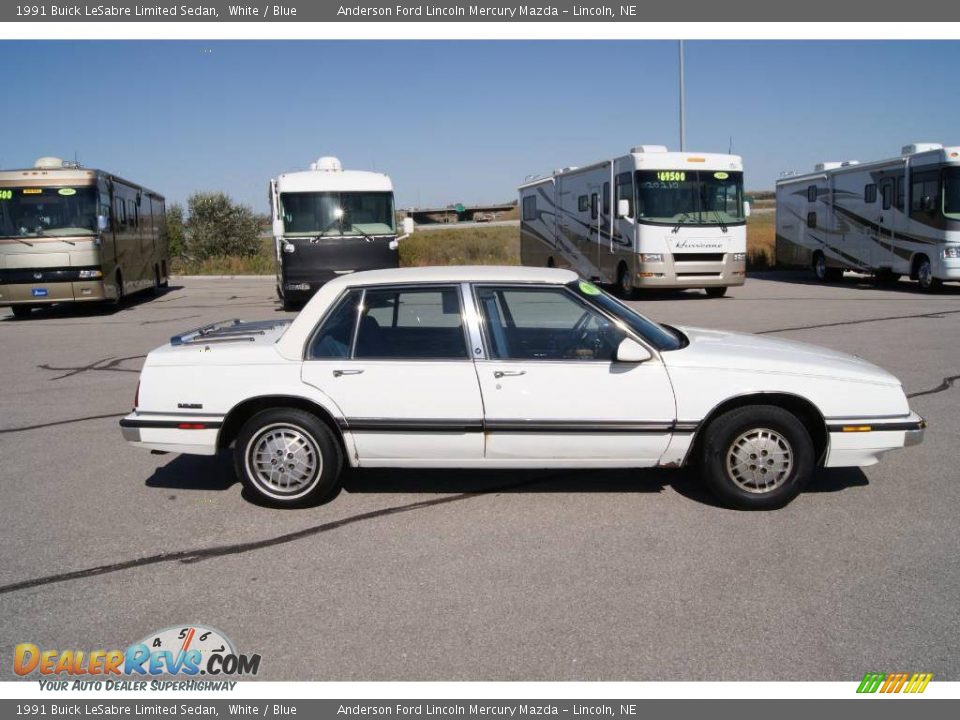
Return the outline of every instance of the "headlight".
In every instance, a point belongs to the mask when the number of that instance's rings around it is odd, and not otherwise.
[[[663,255],[659,253],[653,254],[641,254],[640,257],[641,262],[648,263],[655,263],[663,262]]]
[[[288,290],[301,291],[309,291],[310,287],[309,283],[286,283],[284,287]]]
[[[948,247],[943,249],[942,253],[942,257],[946,259],[956,259],[960,258],[960,247]]]
[[[79,279],[94,279],[102,277],[102,271],[98,269],[91,270],[79,270]]]
[[[737,253],[732,253],[732,262],[745,262],[746,258],[746,253],[741,252]]]

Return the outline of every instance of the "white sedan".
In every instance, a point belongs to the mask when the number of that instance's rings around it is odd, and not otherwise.
[[[508,267],[437,267],[371,271],[344,276],[325,284],[293,321],[224,322],[185,333],[147,355],[132,413],[120,422],[124,439],[153,450],[210,455],[232,446],[237,474],[250,490],[274,505],[292,506],[318,502],[334,493],[344,466],[440,468],[624,468],[697,466],[705,483],[724,503],[741,508],[775,508],[793,500],[819,467],[872,465],[887,451],[921,442],[925,422],[910,409],[898,378],[857,357],[806,344],[722,331],[663,325],[653,322],[567,270]]]

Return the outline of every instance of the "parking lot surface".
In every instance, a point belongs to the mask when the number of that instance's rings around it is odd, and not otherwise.
[[[0,679],[12,679],[13,645],[27,641],[48,649],[121,649],[162,627],[199,622],[221,630],[241,652],[262,654],[260,678],[318,680],[855,680],[868,671],[931,671],[936,679],[960,680],[960,524],[960,472],[957,465],[960,411],[960,287],[922,296],[910,282],[883,289],[849,276],[841,285],[816,286],[802,274],[770,274],[752,278],[721,300],[697,292],[655,295],[636,303],[645,314],[670,323],[756,332],[823,345],[863,356],[901,377],[914,409],[930,422],[924,444],[892,453],[874,468],[821,471],[813,485],[786,509],[765,513],[736,512],[716,506],[692,474],[684,471],[358,471],[347,476],[342,494],[325,506],[289,512],[259,507],[242,494],[228,455],[212,458],[149,454],[124,443],[116,421],[130,409],[143,356],[174,334],[215,320],[282,318],[271,279],[176,279],[161,297],[135,300],[117,312],[77,308],[47,309],[22,322],[0,309],[0,528]]]

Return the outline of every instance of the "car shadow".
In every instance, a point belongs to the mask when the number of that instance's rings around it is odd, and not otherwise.
[[[496,469],[346,469],[340,489],[324,502],[330,502],[341,490],[351,493],[468,494],[497,493],[557,493],[576,494],[599,493],[661,493],[668,487],[689,500],[713,507],[722,508],[705,486],[694,468],[668,469],[598,469],[508,470]],[[180,455],[156,470],[144,483],[151,488],[182,491],[226,491],[239,482],[235,475],[230,451],[223,451],[215,457]],[[865,486],[870,482],[859,468],[819,469],[805,493],[837,492],[853,487]],[[264,505],[261,500],[244,489],[242,497],[253,504]]]

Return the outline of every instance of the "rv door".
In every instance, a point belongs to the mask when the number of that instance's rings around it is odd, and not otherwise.
[[[892,176],[887,176],[882,178],[879,184],[879,195],[877,227],[877,242],[873,244],[869,257],[870,267],[890,267],[893,255],[892,248],[894,238],[896,207],[896,179]]]

